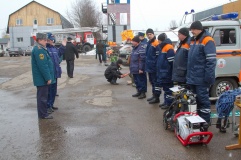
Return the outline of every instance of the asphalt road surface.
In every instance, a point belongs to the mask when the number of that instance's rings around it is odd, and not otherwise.
[[[213,139],[207,146],[199,145],[194,145],[187,147],[182,146],[172,131],[164,130],[162,123],[162,118],[163,110],[159,109],[158,104],[153,105],[149,105],[145,99],[141,100],[130,96],[135,93],[135,88],[127,84],[128,77],[118,80],[120,84],[115,86],[108,84],[103,75],[106,66],[99,64],[95,57],[82,55],[75,62],[74,78],[68,79],[66,73],[66,62],[61,63],[63,72],[62,77],[58,81],[58,96],[54,105],[60,109],[52,114],[55,119],[49,120],[40,120],[37,118],[36,101],[36,89],[32,83],[30,57],[0,57],[0,157],[1,160],[230,160],[241,160],[241,150],[225,150],[225,146],[237,143],[238,139],[233,134],[230,127],[225,134],[218,131],[213,125],[210,128],[214,135]],[[149,84],[147,96],[152,96]],[[123,73],[128,72],[128,67],[122,69]]]

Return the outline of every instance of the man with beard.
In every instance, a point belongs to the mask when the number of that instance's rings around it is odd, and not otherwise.
[[[214,83],[215,79],[216,57],[216,48],[215,43],[213,39],[208,31],[204,29],[200,21],[196,21],[191,24],[190,29],[193,36],[191,39],[190,44],[190,48],[188,53],[187,74],[186,79],[187,77],[187,84],[189,84],[191,89],[197,96],[196,95],[197,105],[197,111],[198,115],[204,119],[207,123],[210,123],[210,117],[211,109],[210,111],[211,104],[209,100],[209,92],[210,86]]]

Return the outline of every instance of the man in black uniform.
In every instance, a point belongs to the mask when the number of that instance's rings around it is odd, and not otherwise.
[[[66,47],[63,59],[66,60],[67,66],[67,73],[69,78],[73,78],[74,65],[75,55],[78,60],[79,56],[77,49],[71,41],[72,39],[73,38],[69,37],[68,36],[67,41]]]
[[[117,62],[112,62],[110,66],[109,65],[107,69],[106,69],[104,74],[108,82],[109,82],[114,85],[118,85],[118,83],[116,83],[118,77],[119,78],[123,78],[129,74],[123,74],[119,71],[121,63],[122,65],[123,63],[124,62],[120,59],[118,59]]]

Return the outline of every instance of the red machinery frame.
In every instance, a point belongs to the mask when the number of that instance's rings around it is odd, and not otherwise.
[[[181,135],[177,135],[177,131],[175,127],[175,134],[181,143],[185,146],[192,144],[208,144],[211,140],[213,136],[214,135],[210,132],[199,132],[191,133],[185,140],[181,138],[183,137],[179,136]],[[191,115],[195,115],[193,116],[197,115],[196,113],[188,112],[181,112],[177,114],[176,114],[174,118],[174,121],[176,121],[179,116],[187,114]],[[198,141],[194,142],[190,141],[191,138],[195,136],[202,136],[206,138],[201,139]],[[209,137],[206,137],[207,136]]]

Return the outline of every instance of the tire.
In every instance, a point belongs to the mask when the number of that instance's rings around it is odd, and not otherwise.
[[[236,79],[230,78],[218,78],[220,79],[216,79],[215,83],[212,86],[210,92],[210,96],[213,97],[219,97],[222,93],[226,91],[226,87],[229,87],[230,90],[232,90],[236,88],[238,88],[238,83],[234,80]]]
[[[163,114],[163,126],[166,131],[168,128],[168,124],[166,115],[167,115],[168,110],[166,110]]]
[[[10,56],[11,57],[12,57],[11,53]]]
[[[85,53],[90,51],[91,49],[92,48],[88,45],[84,45],[83,48],[83,52]]]

